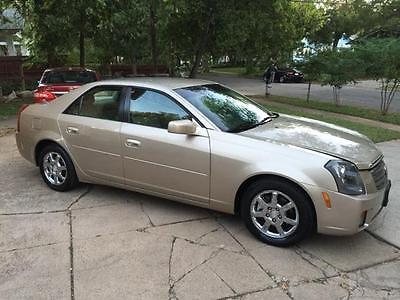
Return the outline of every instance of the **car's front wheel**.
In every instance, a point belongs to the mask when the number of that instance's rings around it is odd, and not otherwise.
[[[272,178],[259,180],[251,184],[245,191],[242,196],[241,203],[241,215],[245,222],[247,227],[257,238],[266,243],[276,246],[288,246],[296,243],[301,240],[314,231],[314,211],[311,203],[303,191],[295,185],[278,179]]]
[[[69,190],[73,188],[78,184],[78,180],[73,163],[66,151],[59,146],[55,144],[51,144],[43,148],[39,155],[39,165],[41,174],[43,179],[48,186],[53,189],[59,191],[65,191]]]

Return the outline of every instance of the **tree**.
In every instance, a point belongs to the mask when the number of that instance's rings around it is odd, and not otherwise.
[[[356,79],[364,73],[362,61],[355,56],[353,50],[349,49],[340,49],[340,51],[336,49],[330,49],[319,53],[318,60],[320,60],[322,68],[321,73],[321,81],[323,85],[330,85],[333,90],[333,99],[335,104],[339,106],[342,102],[340,96],[341,88],[345,85],[351,83],[356,83]]]
[[[201,0],[196,2],[185,0],[167,1],[167,8],[170,12],[164,30],[165,36],[169,37],[169,44],[165,48],[171,50],[176,56],[177,61],[190,61],[190,77],[194,77],[196,74],[202,60],[204,54],[212,48],[211,42],[214,38],[216,31],[215,21],[221,13],[226,1]]]
[[[381,101],[380,110],[383,115],[387,114],[391,104],[396,94],[400,88],[400,40],[396,38],[374,38],[365,40],[356,45],[355,46],[355,52],[359,60],[362,60],[365,70],[366,75],[376,80],[380,83],[381,95]]]
[[[297,63],[297,67],[304,73],[305,79],[308,84],[306,100],[309,103],[312,82],[320,79],[323,67],[323,65],[317,53],[313,54],[309,54],[305,55],[301,61]]]
[[[70,27],[66,18],[61,16],[68,13],[64,6],[65,1],[60,2],[47,0],[18,0],[14,1],[10,0],[3,0],[2,4],[2,8],[13,8],[24,18],[24,29],[23,34],[27,46],[32,54],[33,62],[40,62],[47,61],[47,65],[52,66],[63,64],[68,49],[68,35],[64,37],[63,33],[68,32]]]
[[[123,57],[125,61],[132,63],[133,67],[132,73],[136,75],[136,66],[137,62],[145,57],[148,52],[147,40],[148,34],[147,30],[148,26],[148,20],[147,16],[148,10],[148,4],[144,1],[119,0],[113,2],[108,5],[108,14],[102,18],[98,25],[98,30],[93,35],[92,39],[99,62],[105,64],[112,62],[115,57]]]
[[[283,0],[278,1],[274,0],[265,1],[261,0],[251,1],[234,1],[234,6],[227,6],[221,20],[223,25],[223,29],[219,31],[216,42],[216,49],[218,54],[236,58],[244,63],[248,72],[249,72],[256,66],[260,65],[264,68],[267,63],[272,59],[279,62],[286,62],[292,59],[293,51],[302,45],[301,39],[310,34],[321,26],[321,21],[322,13],[311,3],[301,3]]]
[[[359,35],[360,38],[383,37],[400,37],[400,0],[371,0],[360,5],[358,10],[359,14],[360,24],[363,30]]]
[[[318,45],[327,45],[335,49],[337,48],[339,41],[343,38],[349,38],[353,35],[358,33],[361,29],[361,25],[359,13],[359,8],[365,4],[365,0],[350,0],[346,1],[326,0],[320,2],[320,9],[323,14],[323,25],[317,30],[309,35],[308,37],[310,41]]]

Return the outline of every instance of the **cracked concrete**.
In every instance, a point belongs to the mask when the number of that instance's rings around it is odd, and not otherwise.
[[[268,246],[255,239],[247,230],[239,218],[136,193],[102,186],[83,185],[71,192],[59,193],[50,190],[42,183],[38,170],[21,158],[17,152],[13,136],[0,137],[0,169],[8,171],[0,173],[0,179],[3,184],[0,195],[0,298],[11,299],[225,299],[400,299],[400,251],[397,246],[399,242],[391,236],[387,240],[387,220],[393,220],[392,212],[388,210],[383,220],[378,219],[379,229],[370,234],[366,232],[350,237],[331,237],[317,235],[293,247],[284,249]]]

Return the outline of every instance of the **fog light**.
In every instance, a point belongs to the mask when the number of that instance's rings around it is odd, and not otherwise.
[[[326,207],[328,208],[332,208],[331,201],[328,193],[326,192],[322,192],[322,196]]]

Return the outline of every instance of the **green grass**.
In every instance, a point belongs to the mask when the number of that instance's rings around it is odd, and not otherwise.
[[[366,108],[361,107],[345,106],[347,105],[337,106],[332,103],[328,103],[320,101],[315,101],[311,100],[308,102],[302,99],[296,98],[277,96],[270,95],[266,100],[271,101],[288,104],[295,106],[314,109],[338,113],[348,115],[369,119],[378,121],[400,125],[400,113],[390,113],[384,116],[377,110]]]
[[[28,100],[21,100],[15,101],[8,103],[0,103],[0,120],[3,120],[11,117],[16,115],[17,112],[21,105],[25,103],[32,103],[32,100],[30,99]]]
[[[216,67],[212,68],[211,67],[211,71],[217,73],[228,74],[237,75],[241,75],[245,74],[245,68],[243,67],[219,67],[215,68]]]
[[[261,78],[264,71],[258,68],[253,68],[255,69],[251,72],[246,72],[246,68],[244,67],[236,67],[223,66],[219,67],[212,67],[210,71],[214,73],[226,74],[240,76],[245,77],[249,77],[254,78],[252,77],[257,77]]]
[[[400,139],[400,132],[388,129],[372,126],[329,116],[322,115],[309,113],[289,108],[267,104],[261,104],[270,110],[285,114],[293,115],[298,116],[305,117],[322,121],[344,127],[349,129],[354,130],[369,137],[375,143],[387,141],[396,139]]]

